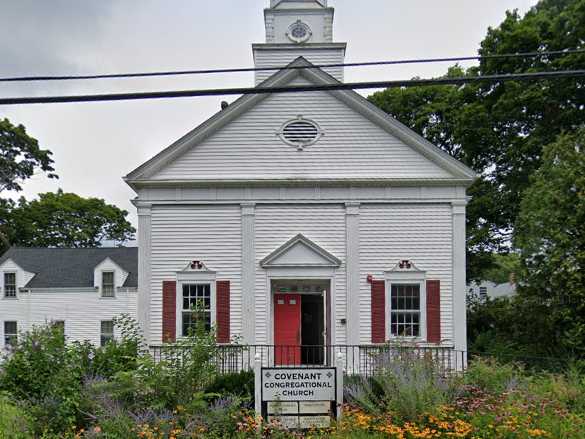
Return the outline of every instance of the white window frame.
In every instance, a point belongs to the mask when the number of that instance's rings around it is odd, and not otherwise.
[[[100,347],[104,347],[107,343],[102,343],[102,338],[104,334],[102,330],[102,324],[106,322],[112,322],[112,331],[111,335],[112,335],[111,341],[115,341],[115,323],[113,317],[112,319],[100,320],[99,335],[100,333],[100,341],[99,343]]]
[[[385,328],[386,340],[397,341],[421,342],[427,340],[427,321],[426,298],[426,273],[423,271],[393,271],[385,273]],[[420,332],[419,336],[396,336],[392,335],[391,326],[391,297],[392,285],[419,285],[420,297],[420,315],[419,322]]]
[[[185,338],[182,333],[183,323],[183,285],[210,285],[210,322],[211,328],[214,328],[216,324],[216,272],[206,271],[198,272],[194,271],[192,272],[181,272],[177,273],[176,292],[176,339]]]
[[[13,336],[15,336],[16,343],[18,343],[18,321],[12,320],[7,320],[2,322],[2,328],[3,336],[2,338],[5,349],[7,349],[13,347],[13,345],[8,344],[7,341],[7,337],[8,335]],[[7,334],[6,331],[6,323],[15,323],[16,325],[16,333],[12,334]]]
[[[3,293],[2,297],[5,299],[11,300],[18,299],[18,276],[16,271],[4,271],[2,275],[3,276],[2,280],[3,284]],[[6,275],[8,275],[9,274],[13,274],[14,276],[15,295],[13,296],[7,296],[6,291]]]
[[[116,297],[116,271],[114,270],[103,270],[101,273],[101,283],[100,287],[101,295],[102,298],[111,299]],[[111,273],[112,275],[112,285],[113,289],[112,291],[112,295],[105,295],[104,292],[105,292],[104,285],[104,274],[106,274],[107,273]]]

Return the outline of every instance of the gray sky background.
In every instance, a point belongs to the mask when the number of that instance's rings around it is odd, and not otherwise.
[[[80,74],[252,66],[251,42],[264,42],[263,8],[270,2],[263,0],[0,0],[0,76],[51,74]],[[207,97],[153,101],[38,105],[0,108],[0,117],[25,125],[30,135],[38,139],[42,147],[52,151],[59,180],[50,180],[39,174],[24,185],[24,192],[13,195],[31,198],[40,192],[63,190],[101,198],[129,211],[131,222],[136,223],[135,210],[130,201],[136,194],[122,181],[122,177],[217,111],[223,97]],[[489,26],[496,26],[503,20],[506,10],[517,8],[524,14],[537,0],[446,0],[441,2],[426,0],[331,0],[336,12],[334,27],[336,41],[348,41],[347,62],[428,57],[465,56],[475,54]],[[252,73],[223,75],[121,80],[73,81],[65,83],[0,84],[0,96],[48,95],[247,86],[253,85]],[[346,71],[346,81],[397,79],[438,76],[446,71],[448,64],[430,64],[372,68],[351,68]]]

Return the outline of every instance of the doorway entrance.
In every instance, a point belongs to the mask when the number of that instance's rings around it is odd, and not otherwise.
[[[298,281],[284,280],[276,280],[271,283],[274,300],[274,359],[276,365],[298,366],[303,365],[324,365],[326,360],[326,346],[329,340],[328,316],[329,312],[329,281],[319,280],[302,280]]]

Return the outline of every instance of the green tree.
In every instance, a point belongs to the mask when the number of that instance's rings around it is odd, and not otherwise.
[[[530,176],[540,167],[543,146],[552,142],[563,132],[570,132],[585,122],[585,81],[581,78],[549,81],[480,83],[462,86],[417,87],[402,89],[389,89],[370,96],[372,102],[450,154],[466,163],[482,176],[468,191],[472,198],[468,208],[468,277],[473,280],[483,277],[485,270],[493,266],[492,252],[508,251],[522,196],[529,184]],[[542,0],[522,18],[516,11],[508,13],[498,28],[490,28],[480,46],[479,55],[486,56],[520,52],[552,51],[585,47],[585,0]],[[448,70],[447,76],[469,76],[524,72],[579,69],[585,65],[585,53],[527,58],[488,58],[481,61],[479,66],[464,70],[457,66]]]
[[[47,172],[48,178],[57,178],[52,165],[51,152],[40,148],[37,140],[29,136],[26,132],[25,127],[21,125],[15,126],[7,119],[0,119],[0,193],[4,191],[22,191],[21,183],[25,180],[32,177],[37,171]],[[9,213],[13,206],[12,200],[0,198],[0,253],[10,245],[8,237],[7,225]]]
[[[44,150],[39,147],[38,141],[27,134],[25,127],[21,125],[15,126],[7,118],[0,121],[0,192],[7,190],[18,191],[22,190],[21,185],[22,181],[32,177],[37,169],[48,173],[48,178],[55,178],[57,177],[52,166],[53,162],[51,158],[52,153],[48,150]]]
[[[550,334],[543,334],[540,342],[548,342],[578,356],[585,357],[585,126],[574,134],[561,136],[558,140],[544,149],[543,164],[533,176],[522,201],[516,229],[515,244],[520,251],[524,270],[523,277],[524,283],[519,290],[521,300],[545,307],[553,328]]]
[[[102,240],[114,240],[122,243],[134,238],[135,229],[126,219],[128,212],[97,198],[84,198],[72,193],[65,193],[60,189],[57,193],[49,193],[39,194],[38,200],[28,201],[22,197],[9,214],[8,225],[11,241],[15,245],[34,247],[99,247]]]

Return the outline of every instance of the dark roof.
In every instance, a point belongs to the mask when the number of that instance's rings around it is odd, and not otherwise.
[[[138,253],[138,248],[134,247],[108,248],[32,248],[12,247],[0,257],[0,264],[10,259],[26,271],[36,274],[26,287],[33,288],[72,287],[94,287],[94,268],[106,258],[111,259],[129,274],[123,287],[137,287]]]

